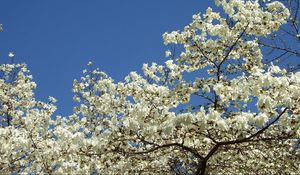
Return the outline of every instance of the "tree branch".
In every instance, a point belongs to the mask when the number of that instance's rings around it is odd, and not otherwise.
[[[157,150],[165,148],[174,147],[178,147],[186,151],[188,151],[195,155],[198,158],[203,159],[203,158],[197,151],[193,149],[178,143],[169,143],[171,144],[167,144],[155,147],[151,149],[144,151],[131,153],[134,154],[145,154],[156,151]]]

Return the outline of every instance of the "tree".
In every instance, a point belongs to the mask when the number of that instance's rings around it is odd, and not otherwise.
[[[300,66],[299,57],[300,59],[299,44],[300,40],[299,29],[299,22],[300,12],[299,14],[300,6],[300,0],[279,0],[290,10],[290,16],[287,20],[287,24],[283,25],[278,31],[273,33],[266,38],[260,38],[259,44],[262,48],[264,57],[263,63],[268,64],[272,63],[280,66],[286,68],[287,71],[295,71],[299,70]]]
[[[143,75],[133,71],[122,81],[116,82],[102,71],[93,68],[91,63],[80,80],[75,80],[73,86],[74,98],[79,104],[74,110],[74,114],[67,117],[58,116],[54,119],[50,117],[55,110],[54,99],[50,98],[50,104],[34,100],[32,91],[35,86],[23,65],[10,64],[2,65],[1,69],[4,73],[1,80],[1,121],[0,138],[2,143],[8,143],[0,148],[1,157],[0,164],[2,172],[59,173],[144,173],[207,174],[300,174],[300,152],[299,148],[300,134],[300,73],[296,70],[285,69],[279,64],[264,62],[263,48],[270,43],[273,35],[289,20],[290,12],[281,2],[275,1],[269,2],[253,0],[216,0],[216,4],[224,10],[225,17],[209,8],[204,14],[193,15],[193,21],[182,30],[163,34],[164,43],[182,49],[179,55],[166,51],[167,60],[163,66],[155,63],[142,65]],[[18,76],[12,75],[12,70],[16,70]],[[8,69],[2,67],[14,67]]]
[[[36,172],[32,169],[41,169],[40,163],[47,165],[47,163],[42,154],[41,149],[38,145],[42,145],[47,137],[51,134],[48,129],[50,118],[56,108],[53,104],[54,98],[50,97],[50,103],[45,103],[35,100],[33,91],[36,87],[36,85],[32,80],[32,76],[28,74],[28,70],[25,64],[13,64],[13,54],[11,53],[8,55],[12,58],[12,63],[0,65],[0,141],[1,145],[0,150],[1,159],[0,160],[0,173],[18,173],[26,171],[31,172]],[[49,142],[47,144],[49,147]]]

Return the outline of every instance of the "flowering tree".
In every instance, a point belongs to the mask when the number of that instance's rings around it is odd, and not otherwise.
[[[300,152],[299,148],[300,130],[299,116],[300,112],[300,73],[296,71],[288,71],[273,64],[265,64],[260,43],[261,39],[266,40],[288,20],[290,12],[282,3],[253,0],[215,0],[216,4],[224,10],[225,18],[210,8],[203,14],[193,15],[193,21],[182,30],[163,34],[165,45],[177,45],[183,50],[178,56],[167,49],[166,54],[167,60],[163,66],[155,63],[142,65],[143,75],[132,71],[122,82],[116,82],[102,71],[93,68],[90,62],[81,79],[74,81],[74,100],[79,103],[72,116],[50,118],[55,109],[53,97],[49,103],[35,101],[32,92],[35,86],[27,72],[26,65],[6,64],[1,66],[2,76],[0,83],[1,107],[0,115],[1,123],[0,134],[1,143],[8,143],[0,148],[1,157],[0,168],[1,172],[60,173],[164,173],[189,174],[300,174]]]
[[[0,172],[3,173],[15,172],[16,173],[26,171],[32,172],[32,169],[41,169],[39,164],[36,163],[38,162],[46,165],[47,163],[40,151],[40,143],[42,145],[45,140],[49,135],[48,129],[50,117],[55,110],[55,106],[53,104],[53,98],[50,98],[50,103],[45,103],[35,100],[33,96],[34,95],[33,91],[37,85],[32,80],[32,76],[28,75],[28,71],[25,64],[2,64],[0,67],[0,132],[0,144],[1,142],[0,153],[1,157],[0,162]],[[10,53],[9,55],[12,60],[14,55]]]
[[[264,58],[263,63],[268,64],[272,63],[272,64],[276,65],[280,64],[282,68],[283,66],[288,71],[298,71],[300,67],[300,61],[299,63],[300,54],[299,50],[300,34],[299,36],[300,30],[299,21],[300,15],[299,11],[300,7],[300,0],[279,0],[290,10],[290,15],[287,20],[287,24],[281,27],[278,31],[271,34],[266,38],[260,38],[258,42],[263,51]]]

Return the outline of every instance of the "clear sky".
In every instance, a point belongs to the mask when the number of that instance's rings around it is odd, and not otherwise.
[[[208,6],[213,6],[213,0],[117,0],[23,0],[0,0],[0,23],[3,24],[4,32],[0,34],[0,64],[8,61],[7,53],[11,51],[15,53],[15,62],[26,63],[33,74],[34,80],[38,86],[35,92],[37,99],[45,100],[50,96],[57,98],[57,114],[65,116],[72,113],[72,83],[74,79],[79,78],[88,61],[92,61],[95,67],[98,67],[116,80],[121,80],[131,71],[140,70],[143,63],[147,63],[156,62],[161,63],[165,61],[164,54],[165,47],[162,41],[162,34],[167,31],[180,30],[186,25],[191,22],[192,15],[199,12],[204,12]]]

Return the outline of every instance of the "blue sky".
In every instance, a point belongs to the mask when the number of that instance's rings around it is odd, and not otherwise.
[[[46,100],[48,96],[52,96],[58,99],[57,105],[58,109],[56,114],[64,115],[68,115],[72,113],[73,101],[72,84],[73,80],[80,77],[84,68],[88,61],[92,61],[95,67],[98,67],[116,80],[121,80],[131,71],[140,70],[143,63],[147,63],[156,62],[161,63],[165,61],[164,54],[164,50],[168,48],[163,45],[161,34],[167,31],[180,30],[191,21],[192,15],[199,12],[204,12],[208,6],[213,6],[213,0],[154,0],[150,1],[132,0],[128,1],[116,0],[91,0],[87,1],[79,0],[28,0],[24,1],[16,0],[0,0],[0,23],[3,24],[4,32],[0,34],[0,64],[8,61],[7,53],[11,51],[15,53],[15,62],[27,63],[33,77],[38,86],[35,92],[37,99]]]

